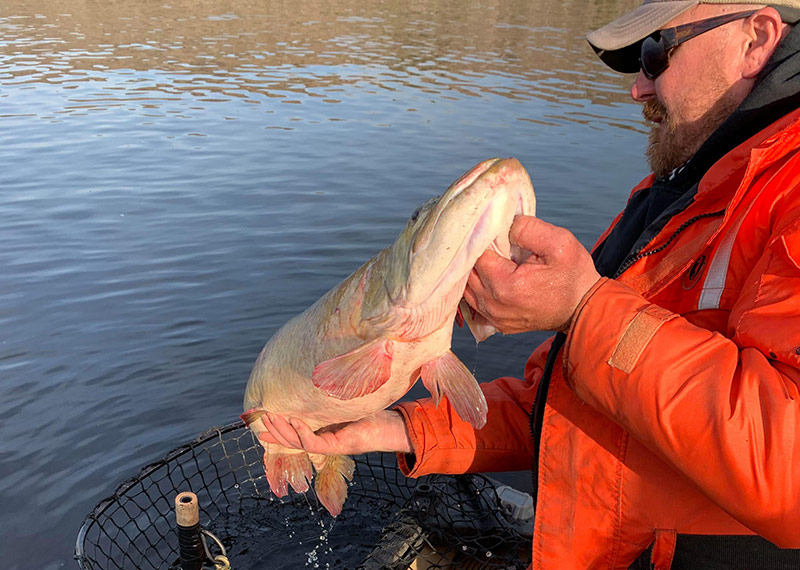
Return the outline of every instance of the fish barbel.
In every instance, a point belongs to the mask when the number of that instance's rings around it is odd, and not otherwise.
[[[509,229],[516,214],[534,215],[535,199],[528,173],[515,158],[493,159],[478,164],[450,186],[442,196],[428,200],[416,210],[394,244],[380,252],[302,313],[288,321],[266,344],[255,363],[245,391],[243,420],[256,433],[266,430],[261,418],[266,411],[301,419],[313,430],[336,424],[354,421],[380,411],[400,399],[420,377],[438,405],[440,398],[446,398],[461,418],[479,429],[486,423],[487,404],[475,378],[450,349],[453,324],[471,270],[478,257],[489,247],[508,258],[518,259],[509,242]],[[316,470],[315,491],[320,501],[334,517],[340,513],[347,494],[347,480],[352,480],[354,461],[343,455],[322,456],[263,442],[266,475],[272,492],[279,497],[287,495],[289,486],[301,494],[307,490]],[[468,310],[463,314],[478,342],[493,333],[495,329],[473,323]]]

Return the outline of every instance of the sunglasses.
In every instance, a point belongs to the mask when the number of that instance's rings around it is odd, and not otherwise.
[[[753,14],[758,10],[753,10],[723,15],[693,22],[671,28],[659,30],[652,35],[645,38],[642,44],[639,62],[642,71],[646,78],[653,80],[668,68],[670,55],[678,46],[690,39],[723,25],[733,21],[746,18]]]

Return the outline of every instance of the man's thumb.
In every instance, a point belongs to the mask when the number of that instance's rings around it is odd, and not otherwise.
[[[511,243],[529,251],[535,254],[540,254],[544,251],[549,250],[553,242],[554,234],[557,234],[560,228],[533,216],[520,215],[515,218],[509,233],[509,238]]]

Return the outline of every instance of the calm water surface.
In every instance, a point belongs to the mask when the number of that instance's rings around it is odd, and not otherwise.
[[[438,193],[476,162],[491,156],[516,156],[531,171],[541,217],[568,227],[589,246],[623,204],[629,190],[645,172],[642,150],[647,135],[637,106],[628,99],[628,78],[609,73],[593,56],[582,36],[632,5],[628,0],[379,2],[363,1],[254,2],[197,0],[102,2],[5,0],[0,7],[0,355],[0,506],[0,550],[5,569],[71,568],[74,539],[84,514],[138,468],[211,426],[236,419],[250,368],[262,345],[279,326],[392,241],[418,203]],[[482,380],[521,372],[525,357],[540,335],[492,338],[476,352],[467,336],[457,336],[455,349]]]

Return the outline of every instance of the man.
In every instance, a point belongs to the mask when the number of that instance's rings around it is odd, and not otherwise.
[[[533,568],[705,568],[800,568],[800,152],[800,33],[791,27],[800,15],[800,0],[780,0],[769,6],[711,2],[646,0],[644,5],[587,37],[602,60],[617,71],[638,73],[631,92],[652,125],[647,155],[654,173],[635,187],[627,206],[589,254],[568,231],[531,217],[518,217],[511,229],[511,240],[534,254],[519,266],[488,251],[478,260],[464,296],[470,305],[504,333],[544,330],[562,331],[531,355],[523,380],[503,378],[482,385],[489,407],[487,426],[478,432],[457,417],[444,400],[438,408],[429,401],[408,402],[337,430],[314,434],[300,422],[271,415],[265,440],[318,452],[396,451],[405,474],[533,469],[537,503],[533,543]]]

